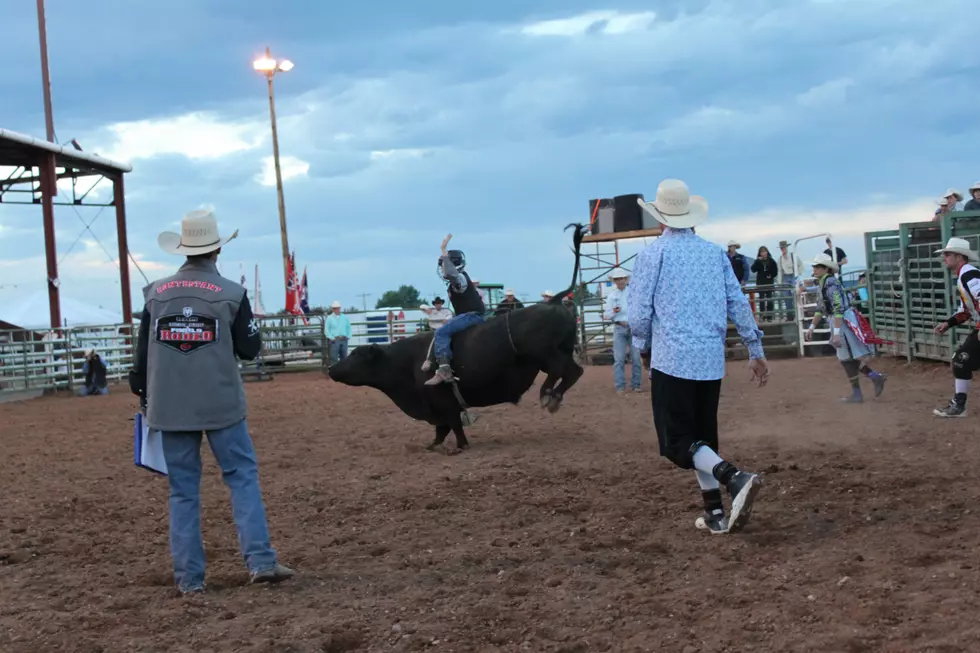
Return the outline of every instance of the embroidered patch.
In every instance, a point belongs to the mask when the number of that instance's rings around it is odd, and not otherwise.
[[[155,329],[155,337],[157,342],[183,353],[189,353],[200,349],[217,341],[219,321],[213,317],[195,314],[190,307],[185,307],[181,314],[173,314],[162,316],[156,320]]]
[[[176,280],[161,284],[156,289],[156,293],[161,294],[168,290],[178,288],[194,288],[212,292],[221,292],[222,288],[210,282],[195,280]]]

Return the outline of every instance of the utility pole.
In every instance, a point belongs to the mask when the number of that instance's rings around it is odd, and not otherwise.
[[[366,302],[367,297],[371,296],[371,294],[367,293],[362,293],[358,295],[357,296],[361,297],[362,301],[363,311],[365,312],[367,311]]]

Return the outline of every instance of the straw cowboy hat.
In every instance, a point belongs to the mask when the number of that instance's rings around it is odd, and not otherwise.
[[[778,246],[781,247],[787,247],[789,246],[789,242],[785,240],[781,240]]]
[[[975,190],[980,190],[980,181],[976,181],[978,182],[974,182],[968,189],[968,192],[972,192],[971,193]]]
[[[158,244],[166,253],[183,255],[187,256],[207,254],[219,249],[238,235],[238,229],[230,237],[222,237],[219,232],[216,218],[210,210],[195,210],[184,215],[181,224],[181,233],[163,232],[158,237]]]
[[[973,261],[979,261],[980,257],[977,252],[971,250],[969,242],[961,238],[953,237],[948,240],[946,247],[935,251],[936,254],[953,253],[960,254]]]
[[[708,204],[704,197],[690,195],[687,183],[677,179],[666,179],[658,185],[655,201],[649,202],[637,197],[638,204],[657,221],[666,226],[679,229],[695,227],[703,222],[708,217]]]
[[[948,189],[945,194],[947,198],[951,196],[955,197],[957,201],[963,200],[963,195],[958,191],[954,189]]]
[[[625,270],[621,268],[617,267],[609,275],[609,279],[613,280],[617,279],[626,278],[630,278],[630,273]]]
[[[839,271],[839,265],[833,260],[831,256],[825,253],[819,253],[810,264],[814,266],[822,266],[826,267],[835,273]]]
[[[734,247],[737,249],[741,248],[741,244],[737,241],[735,240],[731,240],[727,242],[727,247]]]

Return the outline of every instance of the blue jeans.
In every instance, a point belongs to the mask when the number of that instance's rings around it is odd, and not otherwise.
[[[109,393],[108,387],[104,387],[98,388],[94,386],[83,386],[78,393],[79,396],[106,395],[110,394]]]
[[[786,298],[782,303],[788,320],[792,320],[795,313],[795,294],[796,275],[784,275],[783,282],[785,284],[794,286],[794,290],[788,290],[790,289],[780,291],[779,294]]]
[[[331,341],[330,350],[330,362],[333,364],[343,360],[348,356],[348,339],[335,339]]]
[[[434,351],[437,361],[441,363],[447,363],[452,359],[451,346],[451,340],[452,336],[484,321],[483,315],[475,312],[470,312],[454,316],[436,330],[434,337]]]
[[[625,370],[627,350],[629,348],[631,371],[631,389],[639,389],[641,385],[642,363],[640,350],[631,346],[631,333],[628,326],[614,324],[613,328],[614,384],[617,390],[625,390]]]
[[[170,488],[170,542],[175,580],[179,588],[193,588],[203,586],[205,574],[205,556],[200,519],[201,445],[202,433],[163,431],[163,446]],[[223,480],[230,490],[233,515],[242,555],[250,572],[264,571],[277,565],[277,554],[271,547],[266,516],[259,483],[257,461],[245,419],[229,427],[207,432],[210,448],[222,472]]]

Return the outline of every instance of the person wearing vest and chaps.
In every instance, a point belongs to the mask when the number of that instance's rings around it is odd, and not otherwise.
[[[969,323],[972,319],[973,325],[968,336],[956,350],[952,358],[952,369],[954,377],[954,396],[946,407],[932,410],[934,415],[945,418],[966,417],[966,404],[974,371],[980,370],[980,341],[977,336],[980,325],[980,271],[975,265],[980,257],[977,252],[972,250],[967,240],[955,238],[950,238],[945,248],[936,251],[937,255],[941,253],[944,265],[956,275],[956,285],[960,300],[957,312],[947,320],[937,325],[934,330],[938,334],[945,334],[950,328]]]
[[[886,379],[886,375],[871,368],[865,361],[874,355],[873,345],[864,342],[855,331],[858,322],[858,318],[841,286],[840,280],[836,275],[839,271],[839,265],[827,253],[819,253],[812,262],[813,268],[813,275],[819,282],[823,311],[817,310],[814,314],[810,327],[804,334],[806,340],[812,340],[814,328],[825,315],[829,319],[831,330],[830,344],[836,349],[837,356],[852,387],[852,395],[841,400],[846,403],[863,403],[863,396],[860,386],[860,374],[864,374],[872,381],[876,398],[883,391]]]
[[[129,378],[132,391],[143,399],[148,427],[161,432],[170,490],[170,542],[175,581],[182,594],[204,592],[205,557],[200,518],[201,438],[204,433],[230,492],[234,519],[242,554],[250,574],[249,583],[278,582],[294,576],[294,571],[280,564],[272,546],[259,481],[257,459],[246,421],[246,398],[237,358],[255,360],[261,348],[261,336],[244,287],[220,275],[215,264],[222,247],[239,233],[221,238],[214,214],[205,210],[187,213],[181,223],[182,234],[163,232],[157,242],[165,252],[188,257],[175,274],[146,285],[135,362]]]
[[[107,395],[109,391],[107,385],[107,367],[105,361],[101,355],[99,355],[94,348],[87,351],[85,357],[82,370],[85,378],[84,385],[79,392],[79,396],[103,395]]]
[[[454,380],[453,372],[450,365],[452,356],[451,349],[451,339],[453,335],[484,321],[486,309],[481,296],[465,270],[465,254],[460,250],[446,250],[453,234],[449,234],[442,243],[438,267],[438,273],[443,280],[448,282],[448,293],[455,315],[436,330],[434,336],[434,353],[439,366],[433,377],[424,383],[430,386]],[[422,369],[429,370],[429,364],[427,360]]]

